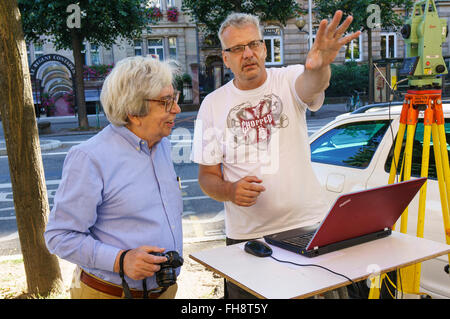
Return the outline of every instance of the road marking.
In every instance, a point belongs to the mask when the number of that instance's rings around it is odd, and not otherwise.
[[[59,184],[61,180],[60,179],[58,180],[46,180],[46,185],[59,185]],[[4,184],[0,184],[0,188],[11,188],[12,186],[12,184],[10,183],[2,183]]]
[[[204,195],[202,196],[183,196],[182,199],[183,201],[198,200],[209,199],[209,196]],[[12,199],[5,198],[12,193],[8,193],[0,192],[0,201],[4,202],[6,201],[11,202],[14,200]],[[61,181],[60,179],[58,180],[46,180],[46,186],[53,185],[59,185]],[[11,220],[15,220],[17,216],[12,216],[0,217],[0,221]],[[185,183],[193,183],[198,182],[198,179],[188,179],[186,180],[182,180],[182,184]],[[11,183],[4,183],[0,185],[0,189],[5,188],[10,188],[12,187]],[[14,211],[14,206],[10,207],[0,208],[0,212],[10,210]],[[184,215],[189,215],[195,212],[185,212]],[[206,221],[198,220],[199,223],[206,223]],[[56,190],[47,190],[48,193]],[[53,205],[50,205],[50,210]]]
[[[211,198],[208,196],[193,196],[191,197],[183,197],[183,201],[191,200],[206,199]]]
[[[15,232],[11,234],[0,238],[0,242],[2,242],[12,240],[19,238],[18,231]]]
[[[69,153],[67,152],[55,152],[51,153],[41,153],[43,157],[44,156],[55,156],[66,155]]]
[[[224,216],[225,216],[224,210],[223,210],[219,212],[212,218],[198,219],[198,218],[195,214],[197,213],[193,211],[184,212],[183,214],[183,223],[190,224],[202,224],[219,222],[224,220]],[[189,217],[189,219],[184,218],[185,217]]]

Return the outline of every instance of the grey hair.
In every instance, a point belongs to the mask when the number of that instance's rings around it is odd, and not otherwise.
[[[258,17],[254,15],[242,13],[231,13],[222,23],[218,32],[218,36],[221,43],[222,49],[226,49],[225,48],[222,35],[226,28],[232,26],[237,28],[241,28],[246,25],[251,24],[255,25],[257,27],[261,40],[262,36],[260,25],[260,21]]]
[[[151,57],[136,56],[123,59],[118,62],[104,81],[100,97],[101,102],[105,113],[109,121],[116,126],[122,126],[127,125],[128,115],[141,116],[147,115],[149,111],[148,105],[143,99],[152,99],[157,98],[162,89],[172,84],[175,70],[170,62],[163,62]]]

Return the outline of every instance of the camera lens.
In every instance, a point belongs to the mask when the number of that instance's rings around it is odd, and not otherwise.
[[[176,276],[175,269],[169,266],[165,266],[164,268],[162,267],[156,274],[156,278],[157,284],[161,287],[168,287],[176,283]]]
[[[170,251],[165,254],[163,253],[151,252],[150,254],[158,256],[166,257],[167,261],[160,264],[160,270],[156,274],[156,278],[157,284],[161,287],[168,287],[176,283],[176,273],[175,269],[183,265],[184,261],[182,257],[175,251]]]

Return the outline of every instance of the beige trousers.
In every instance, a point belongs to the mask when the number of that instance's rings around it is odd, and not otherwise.
[[[70,289],[70,293],[71,299],[124,299],[125,296],[118,297],[101,292],[94,289],[88,286],[80,281],[81,269],[80,267],[76,267],[74,272]],[[174,299],[178,288],[177,284],[174,284],[167,289],[158,299]]]

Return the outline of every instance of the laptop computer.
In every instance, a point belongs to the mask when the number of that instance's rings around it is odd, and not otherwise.
[[[308,257],[313,257],[373,240],[389,236],[395,223],[412,200],[426,180],[425,177],[342,195],[336,199],[328,213],[319,226],[311,226],[298,228],[270,235],[264,236],[265,242]]]

